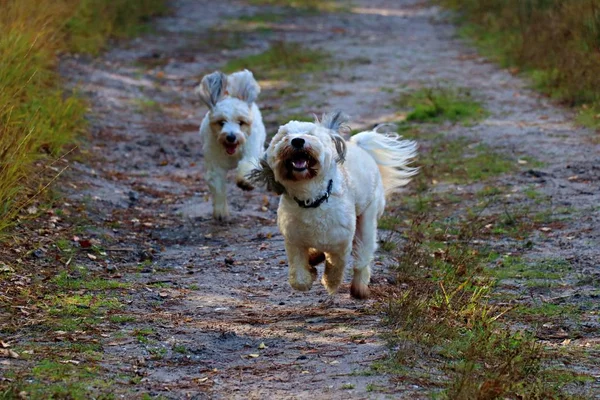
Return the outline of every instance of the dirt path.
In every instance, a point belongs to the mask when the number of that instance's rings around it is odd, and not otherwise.
[[[172,398],[430,398],[431,388],[381,374],[371,367],[389,356],[379,314],[373,308],[377,300],[359,302],[349,299],[347,283],[332,302],[319,284],[306,294],[292,292],[287,283],[287,268],[282,239],[275,225],[277,199],[261,190],[243,194],[231,181],[228,189],[234,218],[226,225],[212,222],[197,128],[205,111],[192,93],[201,76],[222,66],[229,60],[266,50],[272,40],[300,42],[333,55],[332,67],[317,77],[306,76],[294,83],[305,88],[300,102],[282,104],[278,82],[264,82],[260,102],[270,135],[290,115],[341,109],[351,115],[353,128],[400,119],[393,102],[404,90],[442,83],[469,88],[491,113],[484,121],[469,127],[444,125],[441,129],[450,137],[461,135],[478,139],[516,160],[530,155],[546,166],[503,177],[498,182],[518,190],[532,185],[552,198],[552,203],[582,211],[574,222],[563,223],[560,232],[538,232],[528,258],[560,257],[572,260],[572,275],[591,278],[582,285],[554,288],[550,295],[567,297],[577,291],[577,302],[590,301],[597,304],[600,225],[598,147],[590,139],[591,133],[568,123],[571,116],[526,89],[522,81],[488,63],[454,38],[454,28],[442,20],[440,10],[416,1],[354,1],[352,12],[289,15],[271,26],[269,32],[251,31],[242,34],[244,46],[219,47],[217,43],[240,38],[212,29],[218,21],[279,9],[247,5],[243,2],[175,0],[173,15],[156,21],[156,33],[118,47],[98,59],[70,58],[61,65],[64,76],[90,99],[92,135],[79,161],[74,162],[66,189],[70,203],[78,204],[88,226],[79,236],[89,237],[102,248],[94,260],[82,254],[74,261],[103,276],[128,285],[118,294],[123,306],[109,318],[96,325],[93,335],[103,348],[100,365],[112,380],[111,391],[126,398],[144,393]],[[374,269],[374,292],[385,292],[393,260],[380,253]],[[582,339],[597,340],[598,306],[592,305],[582,322],[589,329]],[[476,190],[452,185],[439,187],[439,191]],[[600,377],[600,370],[586,364],[587,371]],[[510,252],[514,243],[506,242],[505,251]],[[66,335],[56,331],[49,334],[54,338]]]

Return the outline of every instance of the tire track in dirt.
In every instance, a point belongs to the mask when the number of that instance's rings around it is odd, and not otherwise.
[[[391,382],[386,375],[370,371],[369,366],[388,354],[378,314],[372,312],[374,301],[356,302],[348,298],[348,285],[344,285],[332,303],[319,283],[307,294],[294,293],[287,285],[287,269],[282,240],[275,226],[276,198],[261,191],[240,192],[231,180],[228,188],[234,218],[227,226],[211,222],[197,128],[204,112],[192,92],[202,74],[214,70],[233,58],[266,50],[269,40],[299,41],[333,54],[336,62],[317,82],[310,81],[301,105],[279,110],[277,91],[265,88],[259,99],[270,133],[289,113],[320,113],[337,107],[350,114],[356,127],[400,118],[392,103],[402,90],[444,81],[460,87],[470,87],[492,115],[473,127],[443,126],[449,136],[468,135],[516,157],[528,154],[548,164],[542,171],[548,177],[540,190],[579,209],[598,203],[597,146],[588,143],[589,132],[572,127],[568,115],[525,89],[524,83],[488,63],[453,39],[454,29],[440,20],[440,10],[412,1],[357,1],[352,13],[290,16],[269,35],[247,34],[245,45],[238,49],[219,49],[209,28],[221,19],[260,12],[261,8],[241,2],[175,1],[173,15],[157,21],[157,33],[118,47],[99,59],[71,58],[62,63],[63,74],[90,98],[92,135],[88,148],[90,161],[76,164],[73,178],[78,190],[69,190],[71,200],[88,202],[98,226],[98,232],[129,252],[110,252],[108,267],[132,285],[128,294],[129,304],[123,312],[137,316],[137,321],[122,324],[119,336],[113,329],[104,340],[104,366],[111,375],[134,373],[143,378],[136,387],[118,386],[115,393],[148,392],[172,398],[387,398],[429,398],[429,388],[401,381]],[[544,235],[536,252],[579,256],[581,273],[598,274],[598,208],[572,230],[590,229],[585,235],[576,234],[567,246],[557,246],[557,239]],[[380,255],[374,270],[374,292],[385,292],[388,260]],[[531,185],[531,175],[521,174],[504,178],[513,186]],[[143,327],[153,328],[146,342],[131,338]],[[575,167],[585,179],[569,179]]]

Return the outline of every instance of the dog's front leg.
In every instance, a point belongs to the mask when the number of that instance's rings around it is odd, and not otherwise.
[[[230,216],[227,202],[226,191],[226,175],[227,171],[225,169],[217,167],[207,166],[206,178],[211,192],[213,203],[213,217],[218,220],[225,220]]]
[[[254,158],[250,157],[244,157],[239,161],[237,169],[236,178],[236,182],[237,186],[243,190],[249,191],[254,189],[254,186],[247,180],[246,176],[255,168],[258,163]]]
[[[349,244],[339,252],[326,254],[326,261],[324,274],[322,279],[322,283],[330,294],[334,294],[337,290],[343,279],[344,271],[351,258],[351,244]]]
[[[317,269],[309,264],[309,253],[307,248],[295,246],[287,241],[286,241],[285,245],[289,266],[289,284],[295,289],[301,291],[308,291],[311,287],[317,275]]]

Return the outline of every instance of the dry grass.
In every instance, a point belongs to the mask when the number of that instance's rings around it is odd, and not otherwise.
[[[40,179],[39,166],[33,169],[34,161],[55,159],[85,126],[84,116],[86,104],[71,93],[65,93],[55,69],[60,52],[73,51],[95,54],[103,48],[110,37],[123,37],[139,31],[141,22],[147,17],[164,10],[163,0],[137,0],[133,1],[83,0],[40,1],[36,0],[2,0],[1,4],[0,23],[0,124],[0,230],[4,229],[31,195],[37,194],[47,181],[47,174],[41,173],[45,178]]]
[[[543,348],[529,332],[507,329],[505,317],[510,308],[493,304],[490,300],[493,294],[494,279],[485,273],[484,265],[498,256],[475,244],[486,222],[477,213],[466,218],[454,221],[437,215],[414,215],[411,227],[404,234],[406,241],[398,256],[397,282],[399,286],[388,295],[383,304],[388,324],[393,330],[390,340],[398,350],[392,362],[403,366],[417,365],[425,359],[432,366],[438,365],[450,378],[442,385],[441,398],[462,399],[530,398],[534,399],[579,398],[565,394],[562,387],[581,378],[577,374],[561,372],[546,367],[543,361],[547,355]],[[438,386],[440,382],[432,378],[427,384]],[[410,370],[405,370],[406,379],[411,379]],[[427,379],[422,374],[419,379]]]

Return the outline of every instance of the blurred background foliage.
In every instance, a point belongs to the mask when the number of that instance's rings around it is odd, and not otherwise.
[[[65,151],[65,145],[70,143],[85,127],[84,115],[86,111],[86,104],[74,94],[65,92],[56,69],[60,54],[68,52],[85,53],[95,55],[105,47],[109,39],[128,37],[145,30],[145,23],[150,17],[166,12],[165,0],[0,0],[0,230],[4,229],[13,219],[16,212],[52,178],[52,172],[44,172],[43,166],[50,163]]]
[[[459,18],[464,25],[463,32],[469,36],[474,37],[485,53],[497,59],[505,66],[518,67],[530,74],[537,88],[568,105],[580,107],[580,120],[597,128],[600,124],[600,0],[438,0],[442,5],[458,11]]]

